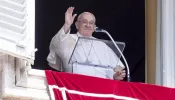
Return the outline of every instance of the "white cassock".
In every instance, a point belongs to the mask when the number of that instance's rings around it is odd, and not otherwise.
[[[91,64],[100,65],[97,67],[79,64],[75,63],[72,65],[68,63],[70,59],[72,53],[78,39],[81,35],[79,33],[75,34],[70,34],[70,30],[66,35],[63,29],[62,27],[59,32],[52,38],[50,45],[50,52],[47,58],[47,60],[52,68],[62,71],[69,72],[86,75],[98,77],[105,78],[113,79],[114,70],[113,69],[118,65],[122,66],[120,67],[125,67],[112,50],[112,49],[107,46],[104,42],[98,41],[92,41],[81,40],[78,42],[73,54],[71,60],[80,62],[85,63],[85,62]],[[103,66],[109,66],[109,68],[100,67]]]

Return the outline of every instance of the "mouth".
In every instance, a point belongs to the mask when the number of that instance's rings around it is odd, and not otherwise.
[[[89,31],[93,30],[90,28],[86,29],[88,28],[84,29],[84,30]]]

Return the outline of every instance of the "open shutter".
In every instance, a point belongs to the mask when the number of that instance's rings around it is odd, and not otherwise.
[[[24,59],[29,60],[33,62],[34,61],[35,47],[35,0],[0,0],[0,52]]]

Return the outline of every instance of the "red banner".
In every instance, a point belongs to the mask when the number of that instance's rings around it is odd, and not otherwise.
[[[45,72],[46,76],[52,99],[57,100],[174,100],[175,98],[175,90],[174,88],[170,88],[153,85],[141,83],[129,82],[120,81],[105,79],[94,77],[93,77],[82,75],[67,73],[51,71],[46,70]]]

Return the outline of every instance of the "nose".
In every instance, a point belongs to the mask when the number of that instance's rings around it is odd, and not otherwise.
[[[86,27],[90,27],[91,26],[90,23],[86,23]]]

